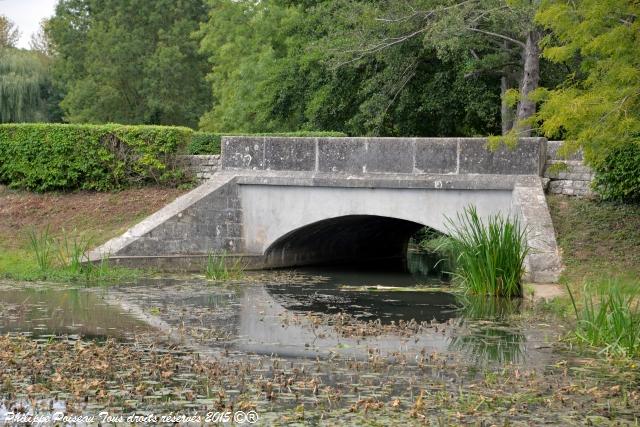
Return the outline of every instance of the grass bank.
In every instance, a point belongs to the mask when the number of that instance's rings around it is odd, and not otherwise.
[[[585,343],[599,349],[608,355],[640,357],[640,205],[628,205],[551,195],[548,200],[560,248],[566,268],[561,278],[561,283],[568,287],[570,297],[558,301],[559,308],[577,322],[572,338],[581,343]]]
[[[34,234],[42,236],[47,229],[51,239],[60,242],[76,239],[88,243],[89,247],[94,247],[120,234],[143,218],[159,209],[185,192],[185,190],[155,187],[131,189],[110,193],[101,193],[82,191],[70,193],[53,193],[39,194],[23,191],[14,191],[0,185],[0,266],[0,277],[19,280],[36,280],[49,279],[67,281],[75,277],[71,272],[59,270],[44,275],[39,267],[38,261],[32,248],[30,236]],[[98,276],[105,273],[95,270]],[[121,273],[112,272],[116,278]]]
[[[640,205],[627,205],[561,196],[548,196],[548,202],[562,255],[566,267],[560,282],[570,286],[574,292],[580,292],[585,281],[601,281],[614,278],[626,283],[634,282],[640,287],[640,223]]]

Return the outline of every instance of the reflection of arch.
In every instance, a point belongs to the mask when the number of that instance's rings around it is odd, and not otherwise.
[[[280,237],[269,246],[265,252],[269,266],[289,266],[330,263],[386,261],[395,262],[402,261],[406,255],[407,244],[411,236],[424,225],[403,219],[372,215],[347,215],[314,222],[291,231]]]

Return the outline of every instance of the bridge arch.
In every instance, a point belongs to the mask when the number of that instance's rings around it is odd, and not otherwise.
[[[344,215],[314,222],[297,228],[276,239],[265,251],[267,264],[273,266],[290,266],[337,263],[381,263],[401,266],[406,256],[408,242],[411,236],[426,225],[404,219],[375,215]]]

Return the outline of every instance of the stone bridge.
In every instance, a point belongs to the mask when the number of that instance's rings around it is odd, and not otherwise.
[[[241,257],[250,268],[266,268],[353,261],[380,261],[405,257],[409,238],[423,225],[447,233],[446,218],[454,218],[465,206],[474,205],[483,218],[493,214],[517,215],[526,227],[531,252],[527,259],[528,281],[551,282],[556,280],[561,268],[554,232],[541,181],[546,155],[547,141],[542,138],[522,138],[514,149],[502,147],[494,151],[487,149],[485,138],[321,138],[224,137],[222,143],[221,168],[211,179],[92,252],[89,257],[94,262],[104,258],[121,265],[154,267],[167,271],[201,271],[209,253],[224,250],[232,257]]]

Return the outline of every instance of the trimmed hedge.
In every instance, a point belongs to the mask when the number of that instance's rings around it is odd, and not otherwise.
[[[628,202],[640,202],[640,141],[635,143],[631,143],[612,149],[606,156],[603,161],[596,163],[593,167],[595,174],[593,185],[603,199],[608,200]]]
[[[216,154],[220,154],[221,141],[221,137],[225,135],[229,136],[236,135],[267,136],[300,137],[346,137],[346,134],[339,132],[311,131],[300,131],[296,132],[274,133],[243,134],[225,133],[194,132],[191,142],[188,147],[188,154],[195,155],[205,154],[209,155]]]
[[[102,125],[86,125],[26,123],[22,124],[0,124],[0,183],[16,188],[42,192],[48,191],[85,189],[102,191],[115,190],[149,183],[174,186],[190,180],[189,174],[181,168],[176,154],[220,154],[221,134],[195,131],[185,127],[153,126],[136,126],[112,124]],[[337,132],[293,132],[289,133],[259,134],[265,136],[346,136]]]
[[[193,131],[184,127],[108,125],[37,124],[0,124],[0,182],[12,187],[37,191],[68,190],[81,189],[105,191],[149,183],[168,185],[176,185],[189,179],[176,162],[175,154],[183,152],[191,142]]]

